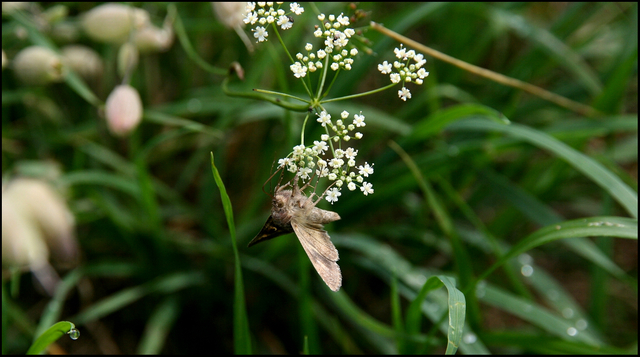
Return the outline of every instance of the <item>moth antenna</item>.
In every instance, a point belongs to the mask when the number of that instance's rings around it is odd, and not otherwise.
[[[328,186],[320,196],[318,196],[318,200],[314,202],[314,206],[318,204],[324,196],[329,189],[337,182],[335,181]],[[314,191],[314,193],[312,195],[316,193]]]
[[[280,181],[279,182],[281,181],[284,167],[280,167],[282,168],[279,168],[272,174],[270,176],[265,182],[262,187],[263,192],[273,198],[273,195],[269,192],[265,191],[264,187],[265,187],[267,183],[271,184],[271,181],[275,175],[279,172],[281,173]]]

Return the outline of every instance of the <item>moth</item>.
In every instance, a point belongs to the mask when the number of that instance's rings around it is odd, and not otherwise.
[[[331,290],[338,291],[342,283],[342,277],[340,268],[337,263],[339,259],[338,251],[332,243],[328,234],[324,229],[323,225],[340,219],[339,215],[335,212],[325,210],[315,207],[322,198],[322,194],[314,203],[312,196],[308,197],[302,192],[306,186],[300,188],[296,182],[276,187],[272,202],[271,214],[263,227],[257,235],[248,245],[248,248],[258,243],[289,233],[294,232],[317,272]]]

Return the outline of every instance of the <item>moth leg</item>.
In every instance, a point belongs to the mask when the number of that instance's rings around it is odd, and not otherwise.
[[[337,181],[334,181],[326,188],[322,194],[318,196],[318,199],[312,204],[315,206],[320,202],[326,193],[336,182]],[[313,195],[315,195],[315,191],[310,197],[311,199]]]

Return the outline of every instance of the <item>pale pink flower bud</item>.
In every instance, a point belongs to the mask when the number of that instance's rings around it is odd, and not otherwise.
[[[105,115],[107,120],[107,124],[110,130],[114,135],[121,136],[125,136],[138,126],[142,118],[143,106],[139,95],[136,89],[128,85],[118,85],[111,93],[107,99],[105,107]]]
[[[32,85],[42,85],[63,80],[64,70],[61,59],[55,52],[47,48],[39,46],[30,46],[20,51],[13,60],[13,66],[16,76],[24,83]]]
[[[84,14],[82,21],[82,26],[88,36],[92,39],[99,42],[114,43],[120,44],[126,42],[131,31],[135,29],[140,29],[150,23],[149,13],[145,10],[121,4],[112,3],[108,3],[96,7]]]

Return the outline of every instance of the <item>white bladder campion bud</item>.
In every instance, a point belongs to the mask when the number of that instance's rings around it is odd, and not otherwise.
[[[134,42],[140,53],[163,52],[169,49],[173,43],[173,31],[170,25],[163,28],[159,28],[153,25],[149,25],[135,32]]]
[[[112,3],[108,3],[96,7],[86,13],[83,17],[82,22],[82,26],[86,34],[95,41],[109,43],[121,44],[127,41],[130,32],[135,29],[140,29],[147,25],[150,21],[149,13],[145,10],[121,4]]]
[[[30,46],[20,51],[13,60],[13,68],[17,78],[26,84],[33,85],[42,85],[63,80],[64,70],[61,58],[53,50],[39,46]]]
[[[107,99],[105,107],[105,114],[109,130],[115,135],[120,136],[125,136],[135,129],[141,121],[143,109],[142,103],[139,95],[136,89],[128,85],[118,85],[111,93]]]
[[[4,266],[37,270],[49,264],[49,255],[56,260],[65,263],[76,263],[78,256],[78,249],[74,234],[74,220],[63,199],[49,184],[42,180],[29,178],[18,178],[9,183],[2,195],[2,262]]]
[[[101,77],[103,73],[103,62],[99,55],[93,49],[80,45],[70,45],[63,48],[61,51],[64,63],[76,72],[82,77],[87,80],[93,80]]]

